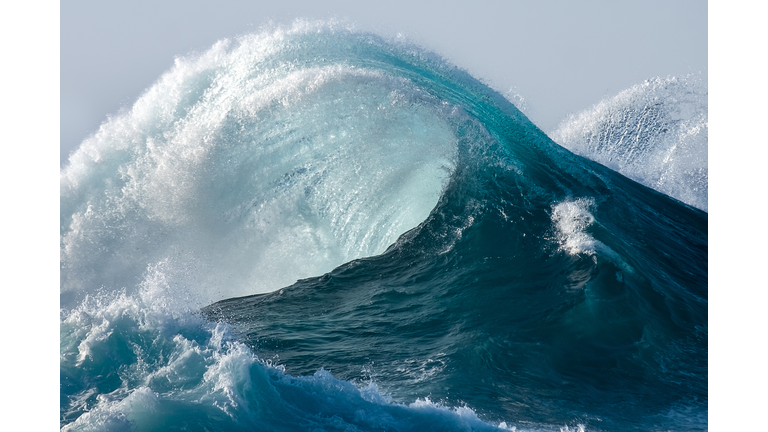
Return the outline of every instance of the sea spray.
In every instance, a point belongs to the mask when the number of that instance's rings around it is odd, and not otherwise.
[[[696,75],[681,77],[658,77],[647,80],[600,102],[590,109],[570,116],[550,135],[557,142],[577,154],[596,161],[645,185],[705,211],[708,209],[708,91],[705,83]]]

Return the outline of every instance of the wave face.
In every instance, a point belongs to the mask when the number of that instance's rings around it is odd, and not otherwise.
[[[600,163],[636,181],[704,211],[708,211],[708,92],[705,84],[695,75],[681,78],[673,77],[652,79],[623,91],[616,96],[602,101],[591,109],[570,117],[562,123],[552,135],[554,140],[575,153]]]
[[[466,73],[418,47],[325,24],[300,24],[220,43],[201,55],[180,59],[128,110],[111,118],[81,146],[61,173],[61,238],[60,416],[62,430],[219,430],[427,431],[432,430],[707,430],[707,214],[647,188],[599,164],[569,152],[550,140],[508,101]]]

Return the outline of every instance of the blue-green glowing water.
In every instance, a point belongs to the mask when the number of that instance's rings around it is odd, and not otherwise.
[[[73,156],[61,175],[61,427],[66,430],[279,430],[286,431],[565,430],[707,430],[707,214],[561,148],[523,116],[512,104],[461,70],[418,48],[325,25],[298,24],[292,29],[247,36],[234,43],[221,43],[196,58],[181,59],[128,111],[107,121]]]

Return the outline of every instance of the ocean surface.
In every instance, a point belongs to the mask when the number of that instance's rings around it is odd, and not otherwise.
[[[180,58],[131,107],[112,116],[74,152],[61,172],[60,231],[60,427],[69,431],[693,431],[708,429],[708,314],[707,89],[696,77],[654,77],[567,119],[549,135],[537,128],[512,102],[456,66],[417,46],[330,24],[298,22],[291,28],[274,29],[218,43],[205,53]]]

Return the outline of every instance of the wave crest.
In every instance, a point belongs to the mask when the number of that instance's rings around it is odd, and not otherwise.
[[[448,119],[461,114],[406,79],[372,68],[357,67],[340,60],[326,62],[317,51],[303,46],[301,25],[290,31],[242,38],[236,46],[224,40],[200,56],[182,59],[136,102],[131,110],[108,121],[74,153],[61,175],[61,288],[64,304],[103,287],[132,289],[152,265],[171,262],[183,269],[202,303],[277,289],[299,279],[324,273],[349,260],[381,253],[404,232],[420,224],[434,207],[455,166],[457,140]]]

